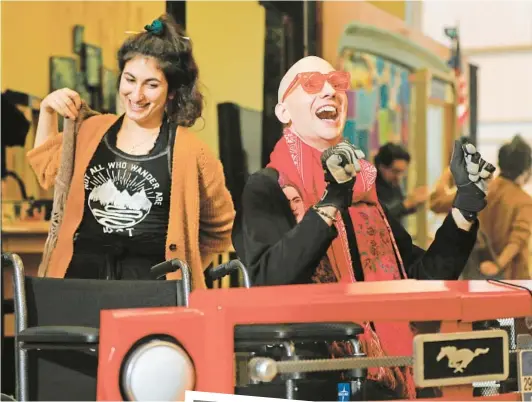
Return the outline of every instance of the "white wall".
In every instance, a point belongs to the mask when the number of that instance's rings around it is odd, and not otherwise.
[[[519,0],[464,1],[448,0],[424,0],[423,5],[423,16],[422,27],[425,34],[440,42],[446,44],[450,43],[443,33],[443,27],[459,24],[463,46],[470,48],[475,47],[500,46],[532,44],[532,2]]]
[[[470,62],[479,66],[478,82],[479,86],[479,102],[478,106],[479,120],[484,122],[501,121],[532,121],[532,51],[526,52],[495,54],[476,55],[468,57]]]

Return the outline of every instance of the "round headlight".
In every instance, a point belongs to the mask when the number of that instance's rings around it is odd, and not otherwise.
[[[126,399],[130,401],[183,401],[185,396],[185,391],[194,389],[195,373],[193,363],[184,349],[172,342],[160,340],[153,340],[139,346],[131,352],[124,364],[122,374],[122,386]]]

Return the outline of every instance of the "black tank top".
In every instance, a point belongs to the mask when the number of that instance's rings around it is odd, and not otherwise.
[[[85,198],[84,215],[75,238],[75,250],[86,252],[110,252],[120,259],[120,255],[149,257],[150,264],[154,265],[164,260],[170,201],[169,199],[171,179],[169,157],[168,125],[165,119],[153,149],[147,155],[137,156],[126,154],[116,147],[117,134],[123,121],[122,115],[104,136],[87,168],[84,178]]]

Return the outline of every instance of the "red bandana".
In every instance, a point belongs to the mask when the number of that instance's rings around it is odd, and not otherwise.
[[[387,219],[378,201],[375,184],[376,176],[376,168],[365,160],[360,160],[361,170],[357,175],[353,193],[353,205],[348,209],[354,229],[365,281],[384,281],[401,279],[400,272],[406,277],[403,264]],[[270,157],[270,166],[279,172],[279,182],[282,187],[288,183],[297,190],[303,201],[306,210],[318,202],[325,189],[326,184],[320,159],[321,152],[304,143],[291,129],[285,128],[283,136],[276,145]],[[376,334],[368,323],[363,323],[365,333],[361,341],[368,356],[412,356],[413,336],[408,323],[392,322],[374,322]],[[335,224],[339,234],[333,241],[326,255],[316,269],[313,279],[317,283],[330,282],[338,282],[351,283],[356,282],[345,226],[340,213]],[[404,396],[411,399],[415,398],[415,389],[410,367],[405,370],[376,368],[369,370],[369,376],[375,379],[384,381],[393,388],[399,388]]]

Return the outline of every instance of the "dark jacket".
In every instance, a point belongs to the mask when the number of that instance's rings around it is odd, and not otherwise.
[[[416,208],[407,209],[403,204],[406,198],[402,191],[401,187],[390,184],[383,179],[380,173],[377,173],[376,187],[378,198],[382,206],[387,208],[389,215],[399,221],[412,213],[416,212]]]
[[[242,194],[242,207],[237,213],[232,232],[233,244],[237,254],[249,271],[250,277],[254,285],[279,285],[311,283],[311,276],[337,234],[335,226],[329,227],[315,211],[309,209],[301,221],[297,224],[290,208],[289,203],[278,183],[278,174],[275,170],[267,168],[253,174],[248,181]],[[475,242],[479,223],[475,223],[469,232],[459,229],[450,214],[446,218],[436,234],[435,239],[427,251],[414,245],[410,236],[398,222],[387,214],[408,278],[421,279],[456,280],[462,271]],[[347,226],[354,270],[358,279],[362,271],[359,255],[353,231]]]

